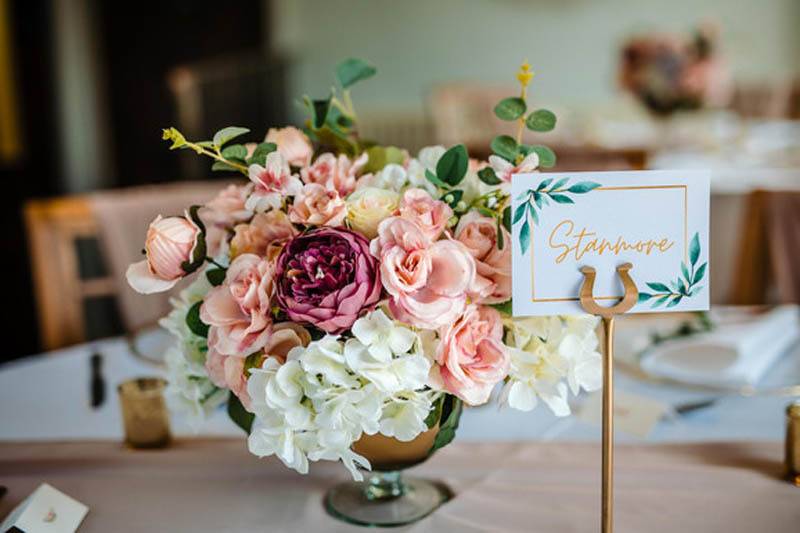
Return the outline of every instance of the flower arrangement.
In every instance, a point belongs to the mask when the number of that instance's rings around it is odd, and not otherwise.
[[[488,163],[470,159],[464,146],[423,148],[415,158],[400,148],[383,146],[360,139],[350,91],[352,85],[375,74],[374,67],[353,58],[337,66],[338,89],[324,100],[303,99],[309,115],[303,131],[293,127],[269,130],[263,143],[235,144],[248,130],[236,127],[224,128],[207,141],[191,142],[173,127],[163,131],[172,149],[188,149],[214,159],[213,169],[244,173],[248,183],[228,186],[206,205],[190,207],[182,216],[158,217],[149,226],[144,248],[145,259],[128,268],[129,285],[141,293],[163,292],[194,272],[194,279],[173,302],[173,311],[161,322],[179,341],[168,355],[170,400],[199,420],[225,402],[230,417],[248,433],[249,451],[259,456],[277,455],[286,465],[305,474],[310,461],[341,460],[357,480],[371,464],[352,447],[362,436],[379,434],[406,442],[429,430],[438,430],[430,453],[452,441],[463,406],[488,403],[495,387],[504,382],[498,401],[520,410],[532,410],[541,399],[558,416],[569,415],[568,393],[599,389],[601,374],[594,317],[547,317],[515,319],[510,316],[511,256],[509,189],[511,174],[553,165],[556,157],[547,147],[520,144],[523,127],[545,132],[554,127],[555,115],[543,109],[528,112],[527,89],[533,75],[526,63],[519,71],[520,96],[503,99],[494,110],[499,117],[516,124],[517,138],[505,134],[494,139]]]
[[[620,85],[639,99],[649,110],[658,115],[667,115],[680,110],[695,110],[707,105],[724,105],[729,95],[728,73],[718,50],[718,36],[714,25],[704,24],[689,36],[670,34],[651,34],[631,37],[623,46],[619,68]]]

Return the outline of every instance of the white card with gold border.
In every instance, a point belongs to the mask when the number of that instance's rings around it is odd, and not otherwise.
[[[623,289],[615,271],[618,265],[629,262],[634,266],[630,273],[640,293],[639,301],[630,312],[661,312],[707,310],[709,306],[709,176],[707,171],[656,171],[536,173],[513,175],[511,187],[513,256],[512,275],[514,316],[527,316],[583,313],[578,296],[583,277],[579,270],[583,266],[595,267],[597,274],[594,290],[595,299],[602,305],[613,305],[622,295]]]

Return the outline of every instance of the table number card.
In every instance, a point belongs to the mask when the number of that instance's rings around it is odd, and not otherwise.
[[[595,300],[610,305],[623,296],[615,268],[626,261],[633,264],[631,275],[640,293],[639,301],[630,312],[652,312],[706,310],[709,306],[709,179],[707,171],[674,171],[591,172],[518,174],[512,177],[513,299],[513,316],[572,314],[583,313],[578,296],[583,277],[579,270],[582,266],[592,266],[598,271],[594,289]]]

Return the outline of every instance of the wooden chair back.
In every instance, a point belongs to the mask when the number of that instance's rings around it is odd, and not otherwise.
[[[88,340],[92,317],[87,317],[87,300],[112,302],[108,311],[114,313],[113,302],[115,284],[109,274],[104,270],[97,245],[98,230],[88,198],[84,196],[29,201],[23,208],[30,250],[41,340],[44,350],[50,350]],[[91,250],[96,250],[95,257],[91,259]],[[109,331],[105,334],[114,334],[120,331]]]

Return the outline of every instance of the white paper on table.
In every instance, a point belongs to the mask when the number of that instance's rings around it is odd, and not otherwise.
[[[514,316],[575,314],[584,312],[577,297],[584,278],[579,268],[589,266],[596,268],[595,297],[602,305],[610,304],[622,297],[622,288],[616,272],[617,265],[632,262],[631,276],[643,297],[630,313],[707,310],[709,302],[709,177],[706,171],[672,171],[596,172],[516,174],[512,178],[512,286]]]
[[[644,370],[651,375],[673,379],[688,383],[702,385],[743,386],[756,384],[766,372],[800,337],[800,308],[795,305],[784,305],[745,321],[718,325],[712,332],[668,341],[653,347],[644,354],[641,365]]]
[[[614,398],[614,423],[617,429],[643,439],[647,437],[663,416],[670,410],[670,406],[651,398],[623,391],[616,391]],[[578,418],[587,423],[598,426],[602,425],[602,392],[598,391],[590,395],[581,407],[578,413]]]
[[[0,527],[0,532],[5,532],[14,527],[26,533],[74,533],[80,525],[88,511],[87,506],[59,491],[48,484],[43,483],[29,496],[12,511]]]

